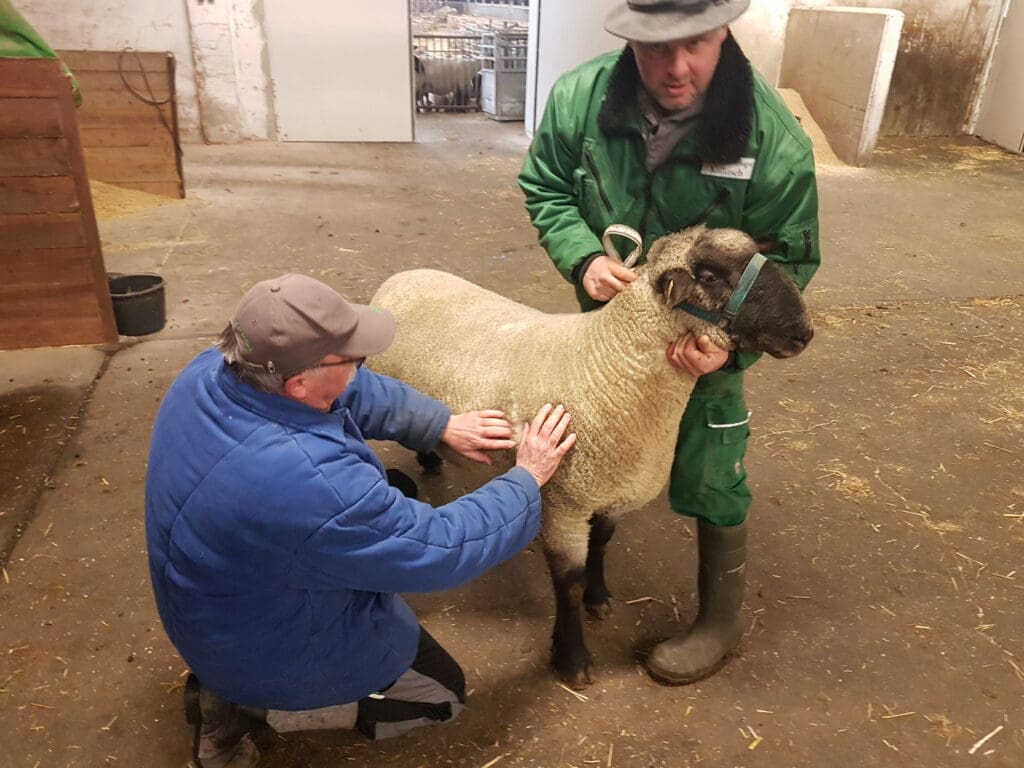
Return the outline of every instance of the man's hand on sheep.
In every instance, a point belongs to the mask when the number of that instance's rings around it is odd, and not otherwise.
[[[707,335],[697,337],[688,332],[667,346],[666,354],[669,364],[673,367],[695,378],[718,370],[726,364],[729,355],[728,351],[714,344]]]
[[[505,414],[499,410],[482,410],[452,415],[441,437],[441,441],[465,457],[478,462],[490,465],[492,461],[485,451],[515,448],[516,444],[513,438],[513,425],[505,418]]]
[[[617,260],[605,255],[600,255],[593,259],[587,267],[582,279],[582,286],[589,296],[598,301],[609,301],[637,277],[636,272],[624,266]]]
[[[576,433],[565,434],[571,418],[562,405],[553,406],[547,403],[540,410],[533,421],[524,425],[522,437],[517,455],[517,466],[526,469],[536,480],[541,488],[552,476],[560,464],[563,458],[576,442]]]

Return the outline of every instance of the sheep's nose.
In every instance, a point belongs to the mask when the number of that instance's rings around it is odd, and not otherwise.
[[[807,327],[790,336],[790,342],[793,348],[795,355],[802,351],[808,346],[814,335],[813,328]]]

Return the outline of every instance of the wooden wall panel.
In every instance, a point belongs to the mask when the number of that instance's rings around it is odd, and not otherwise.
[[[90,284],[92,277],[87,248],[83,246],[75,248],[33,248],[4,250],[6,256],[0,264],[0,285],[9,289],[13,285],[23,285],[27,290],[36,291],[53,288],[62,284],[85,288]]]
[[[83,146],[88,151],[114,147],[142,147],[151,146],[162,140],[163,127],[135,121],[129,113],[104,124],[80,124],[80,134]]]
[[[60,112],[57,102],[52,98],[0,98],[0,138],[19,138],[51,138],[63,136]]]
[[[115,342],[117,334],[79,135],[70,84],[54,59],[0,59],[0,349]]]
[[[65,138],[21,138],[19,139],[0,139],[0,177],[53,176],[65,176],[71,174],[71,163],[68,143]]]
[[[36,213],[0,216],[0,232],[5,233],[1,246],[4,251],[31,247],[52,248],[61,248],[86,245],[86,234],[82,219],[81,213]]]
[[[97,330],[95,301],[81,291],[69,296],[56,297],[51,294],[40,294],[31,303],[23,302],[17,305],[0,307],[0,322],[3,326],[3,338],[21,339],[26,342],[15,346],[5,347],[10,349],[44,346],[61,346],[98,343],[96,338]]]
[[[84,149],[87,168],[104,167],[106,172],[101,177],[93,174],[92,178],[98,178],[103,181],[124,186],[130,186],[132,182],[144,183],[153,181],[171,183],[175,180],[163,178],[163,173],[166,168],[166,153],[158,146],[122,146],[115,148],[110,147],[104,148],[93,147]]]
[[[62,90],[64,83],[59,80],[54,80],[50,73],[37,70],[33,72],[27,72],[19,79],[10,79],[0,78],[0,98],[57,98]],[[7,62],[22,61],[15,59],[2,59],[0,63],[4,65],[4,73],[14,73],[13,65],[7,65]],[[65,79],[61,73],[61,80]]]
[[[80,208],[74,181],[70,176],[54,176],[52,177],[24,177],[0,178],[0,214],[26,214],[44,211],[59,213],[78,211]]]
[[[153,52],[149,51],[127,52],[123,55],[118,51],[67,50],[58,52],[59,56],[76,75],[81,72],[117,72],[119,60],[123,61],[125,71],[137,72],[139,68],[138,62],[142,61],[142,70],[147,73],[166,74],[168,52]]]
[[[142,52],[138,54],[100,51],[61,51],[57,53],[77,76],[84,100],[78,112],[82,143],[90,178],[126,187],[176,197],[185,197],[178,138],[174,80],[174,59],[170,53]],[[166,103],[154,106],[138,97]]]

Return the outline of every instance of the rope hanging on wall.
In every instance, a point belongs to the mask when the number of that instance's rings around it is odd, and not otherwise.
[[[152,106],[157,110],[161,123],[171,138],[176,151],[180,154],[182,150],[177,137],[167,120],[161,107],[171,101],[170,93],[166,99],[157,100],[138,51],[131,47],[124,47],[118,57],[118,73],[126,89],[137,99],[144,103]],[[133,54],[147,91],[148,97],[135,89],[129,82],[126,76],[124,66],[124,56],[129,53]]]

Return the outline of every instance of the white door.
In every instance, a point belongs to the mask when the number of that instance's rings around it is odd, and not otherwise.
[[[1010,0],[1009,8],[1000,30],[987,83],[983,94],[981,107],[975,132],[980,137],[1016,152],[1024,152],[1024,0]]]
[[[278,137],[285,141],[413,141],[413,112],[410,20],[407,0],[303,0],[264,0],[265,24]]]

